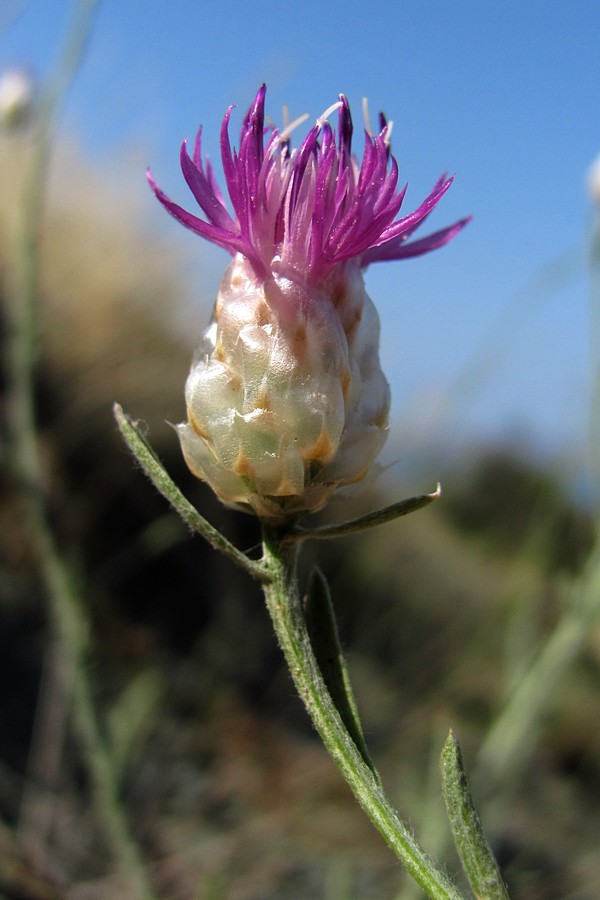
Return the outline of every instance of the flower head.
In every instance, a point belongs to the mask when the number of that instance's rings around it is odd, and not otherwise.
[[[208,240],[225,248],[234,258],[222,281],[213,321],[198,349],[186,386],[188,422],[178,427],[183,450],[191,469],[225,501],[252,509],[266,519],[279,520],[321,507],[338,486],[362,479],[386,437],[390,391],[378,360],[379,320],[365,289],[361,271],[371,263],[420,255],[447,243],[467,223],[467,218],[417,241],[410,239],[453,182],[442,176],[417,210],[398,219],[406,189],[398,190],[398,166],[390,151],[390,128],[382,115],[378,136],[365,131],[362,163],[351,154],[352,120],[344,95],[315,123],[297,149],[291,149],[290,126],[280,131],[265,124],[263,85],[243,120],[238,150],[232,149],[228,132],[232,106],[225,115],[220,132],[222,164],[233,213],[229,212],[209,162],[202,159],[200,131],[191,158],[185,141],[180,151],[183,175],[206,218],[197,217],[171,201],[148,175],[157,198],[178,221]],[[326,118],[338,109],[337,136]]]
[[[353,128],[348,102],[342,94],[329,113],[338,107],[338,137],[324,116],[318,119],[296,151],[290,148],[290,129],[265,128],[264,108],[266,89],[263,84],[242,123],[239,151],[231,148],[228,130],[232,106],[223,119],[220,144],[223,168],[234,216],[228,211],[209,162],[203,163],[199,130],[191,158],[185,140],[181,149],[181,165],[184,176],[207,220],[192,215],[166,197],[149,175],[149,180],[160,202],[182,224],[233,254],[240,253],[249,261],[259,281],[274,272],[312,280],[327,275],[336,265],[353,258],[362,269],[373,262],[418,256],[447,243],[467,223],[467,218],[417,241],[409,240],[448,189],[453,179],[442,176],[420,206],[410,214],[397,219],[407,187],[398,191],[398,166],[390,151],[390,129],[382,115],[380,134],[372,135],[365,129],[363,157],[360,166],[351,151]]]

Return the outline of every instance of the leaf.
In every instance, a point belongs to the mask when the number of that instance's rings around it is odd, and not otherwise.
[[[285,539],[290,542],[318,539],[334,538],[361,531],[383,524],[416,511],[432,503],[441,496],[441,486],[439,482],[434,492],[404,499],[385,507],[367,514],[340,524],[326,525],[311,529],[297,528],[295,532],[291,532]]]
[[[455,736],[451,730],[441,753],[441,764],[444,798],[454,840],[461,862],[475,896],[480,900],[508,900],[509,896],[498,866],[485,837],[471,794],[463,764],[461,749]]]
[[[269,577],[261,563],[253,560],[237,548],[196,510],[175,484],[162,465],[155,452],[143,433],[140,423],[127,416],[117,402],[113,406],[113,412],[120,431],[123,438],[142,469],[158,490],[170,503],[183,520],[194,532],[198,533],[216,549],[223,553],[253,576],[263,581]]]
[[[311,574],[307,592],[304,600],[306,624],[313,650],[324,680],[338,712],[349,734],[365,762],[377,778],[379,777],[369,755],[339,638],[335,614],[331,601],[329,587],[323,573],[316,566]]]
[[[113,764],[117,772],[121,773],[131,759],[133,747],[154,721],[162,693],[161,679],[155,669],[146,669],[137,675],[127,686],[109,711],[107,723]]]

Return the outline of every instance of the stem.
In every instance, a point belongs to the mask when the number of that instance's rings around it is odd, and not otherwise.
[[[533,745],[540,720],[556,689],[588,638],[600,611],[600,567],[595,553],[588,565],[589,575],[583,578],[580,594],[576,594],[579,604],[565,611],[537,657],[531,665],[505,708],[494,723],[480,749],[477,766],[472,778],[489,794],[510,775],[514,779],[517,772],[521,770]]]
[[[66,92],[81,62],[98,0],[80,0],[63,50],[37,111],[30,161],[25,182],[21,214],[16,223],[16,262],[6,302],[7,344],[6,348],[7,414],[11,463],[30,538],[49,606],[52,651],[61,662],[61,688],[66,709],[70,704],[74,723],[91,776],[94,802],[119,868],[127,878],[134,896],[147,900],[153,897],[136,846],[130,836],[120,804],[110,756],[102,740],[93,707],[93,695],[85,662],[88,640],[88,623],[69,567],[59,550],[48,520],[45,473],[38,446],[35,407],[35,368],[38,346],[38,328],[37,311],[40,239],[45,182],[53,127]],[[26,836],[29,828],[31,805],[26,802],[21,827]],[[64,722],[54,722],[57,741],[61,739]]]
[[[305,622],[296,576],[296,551],[286,540],[286,535],[282,530],[264,526],[263,536],[264,562],[271,575],[271,581],[263,585],[267,604],[282,649],[297,689],[322,740],[360,805],[400,860],[408,872],[432,900],[460,900],[461,895],[443,872],[436,867],[417,843],[407,826],[399,818],[383,792],[375,776],[364,761],[346,729],[327,689],[314,655]]]
[[[88,628],[80,599],[73,586],[73,580],[67,566],[58,551],[40,510],[35,511],[37,527],[33,536],[40,559],[40,567],[50,602],[52,637],[57,653],[61,653],[63,685],[67,702],[70,701],[74,728],[91,778],[94,804],[118,867],[128,881],[133,897],[143,900],[151,900],[155,896],[149,887],[144,867],[137,848],[128,828],[120,801],[112,760],[99,729],[94,707],[93,693],[85,660]],[[21,826],[27,828],[27,822]]]

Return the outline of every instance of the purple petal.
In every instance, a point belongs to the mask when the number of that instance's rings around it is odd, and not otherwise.
[[[394,223],[382,233],[381,237],[377,244],[383,243],[401,235],[406,239],[424,220],[428,216],[451,185],[454,178],[450,178],[445,181],[439,179],[432,191],[419,207],[412,213]]]
[[[397,260],[418,256],[443,246],[451,240],[470,222],[472,217],[469,216],[451,225],[417,241],[407,242],[403,236],[393,239],[386,243],[369,249],[362,256],[362,265],[366,266],[374,262]]]
[[[344,95],[340,93],[339,98],[341,105],[338,111],[338,137],[340,154],[350,156],[351,152],[351,146],[353,130],[352,120],[348,101]]]
[[[180,157],[183,176],[207,220],[196,217],[171,201],[147,175],[159,202],[184,226],[233,253],[245,254],[259,279],[267,277],[276,256],[281,258],[281,266],[305,279],[327,275],[334,266],[353,257],[363,266],[375,261],[408,257],[425,253],[449,241],[469,220],[464,220],[413,243],[407,241],[435,207],[453,180],[442,177],[417,210],[397,220],[407,188],[398,191],[398,165],[391,155],[386,118],[379,115],[380,135],[370,136],[366,131],[361,164],[351,155],[352,121],[347,99],[340,94],[337,141],[331,125],[322,121],[311,128],[296,151],[291,151],[289,138],[282,139],[274,128],[265,128],[265,88],[263,84],[243,118],[238,150],[232,147],[228,131],[233,106],[224,115],[220,135],[221,158],[226,184],[234,215],[230,215],[209,161],[203,162],[200,130],[191,157],[184,142]]]
[[[180,162],[184,177],[195,198],[211,222],[219,227],[227,229],[233,229],[235,224],[225,207],[215,195],[212,185],[206,177],[201,167],[192,162],[187,152],[187,145],[185,140],[181,147]]]

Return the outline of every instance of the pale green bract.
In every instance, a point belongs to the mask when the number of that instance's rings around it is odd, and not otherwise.
[[[337,487],[362,480],[386,438],[388,424],[389,388],[378,361],[379,321],[374,305],[366,293],[360,268],[351,262],[337,267],[317,286],[275,274],[259,283],[248,261],[238,254],[225,272],[216,303],[214,319],[198,347],[186,385],[188,422],[178,428],[185,459],[196,476],[208,482],[223,502],[249,507],[263,519],[277,521],[322,507]]]

